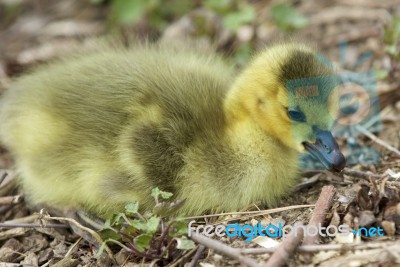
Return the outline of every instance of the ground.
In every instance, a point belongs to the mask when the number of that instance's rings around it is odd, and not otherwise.
[[[375,1],[371,0],[295,1],[286,4],[276,1],[215,1],[211,0],[179,1],[134,1],[130,4],[122,1],[31,0],[0,0],[0,94],[9,87],[14,78],[41,64],[87,45],[90,38],[112,33],[127,42],[133,38],[156,40],[160,39],[169,40],[191,38],[199,40],[205,46],[213,46],[240,69],[248,61],[252,52],[278,39],[291,38],[316,43],[325,62],[334,66],[341,77],[353,78],[342,86],[348,89],[361,88],[362,93],[357,95],[360,102],[366,98],[379,100],[370,104],[366,123],[358,123],[355,116],[342,116],[341,125],[353,125],[351,129],[338,127],[338,142],[348,157],[348,170],[341,173],[313,170],[306,164],[302,175],[302,182],[291,195],[281,201],[278,206],[284,209],[265,215],[246,215],[246,212],[266,208],[256,203],[240,214],[214,217],[209,223],[229,222],[253,223],[257,222],[292,225],[297,221],[308,223],[317,209],[313,206],[319,198],[322,186],[333,185],[336,192],[322,221],[325,226],[347,224],[353,229],[364,227],[381,227],[385,234],[381,237],[371,237],[323,238],[312,248],[302,245],[285,263],[290,266],[400,266],[400,185],[398,181],[400,169],[400,2],[396,0]],[[190,266],[191,261],[199,266],[240,266],[239,262],[224,252],[195,245],[194,249],[183,251],[176,249],[165,261],[146,260],[119,246],[112,246],[109,255],[105,252],[99,257],[94,257],[100,244],[90,236],[73,232],[65,219],[48,221],[27,206],[16,186],[12,169],[13,160],[6,150],[0,147],[0,219],[13,226],[0,228],[0,266]],[[253,258],[262,266],[272,256],[271,239],[264,238],[248,243],[239,238],[222,238],[217,241],[239,249],[244,257]],[[45,223],[63,223],[64,227],[41,227]],[[265,248],[256,255],[251,248]],[[109,256],[116,259],[113,264]]]

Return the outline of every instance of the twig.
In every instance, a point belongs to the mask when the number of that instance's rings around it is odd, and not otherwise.
[[[82,225],[75,220],[70,218],[60,217],[53,217],[49,215],[42,214],[43,210],[41,212],[42,217],[41,215],[38,219],[51,220],[55,220],[64,222],[68,222],[77,227],[83,231],[87,232],[97,241],[99,246],[103,245],[103,241],[99,234],[94,231],[91,229]],[[109,247],[105,244],[105,250],[110,258],[114,263],[116,262],[113,256],[113,254]]]
[[[301,190],[315,183],[319,180],[322,175],[322,173],[318,173],[312,176],[312,177],[307,179],[306,181],[296,185],[293,191],[294,192],[300,191]]]
[[[82,240],[84,238],[80,237],[69,249],[65,255],[64,258],[70,257],[71,255],[74,251],[77,246]]]
[[[400,156],[400,151],[396,148],[392,146],[376,136],[360,125],[356,125],[357,130],[358,130],[361,132],[373,141],[378,144]]]
[[[24,223],[0,223],[0,228],[15,228],[19,227],[24,228],[71,228],[67,225],[61,224],[42,224]]]
[[[388,254],[392,256],[394,260],[398,263],[400,262],[400,256],[398,252],[399,251],[392,250],[394,249],[390,247],[386,247],[385,249],[388,253]]]
[[[239,249],[232,248],[220,242],[213,239],[207,237],[203,235],[192,232],[190,238],[194,241],[198,243],[216,251],[222,254],[238,261],[242,264],[246,266],[253,267],[262,267],[256,261],[241,254]]]
[[[8,176],[8,172],[4,172],[0,177],[0,185],[3,183],[4,179]]]
[[[354,177],[363,179],[367,181],[370,181],[370,178],[379,179],[383,178],[385,176],[383,175],[375,174],[371,172],[365,172],[357,170],[356,170],[346,167],[341,172],[341,173]]]
[[[104,228],[104,224],[105,222],[100,219],[99,219],[94,216],[87,213],[83,211],[72,211],[74,212],[68,211],[66,215],[69,217],[74,218],[74,216],[83,224],[89,226],[90,226],[90,228],[96,231],[99,231],[103,229]]]
[[[334,196],[336,191],[334,187],[330,185],[331,186],[324,186],[321,191],[320,195],[318,199],[313,213],[311,219],[309,223],[309,225],[313,225],[317,226],[324,223],[322,222],[324,222],[327,211],[331,208]],[[304,245],[309,244],[314,244],[318,242],[319,236],[320,235],[309,235],[304,238],[303,243]]]
[[[334,257],[323,262],[320,266],[338,267],[345,266],[349,266],[349,262],[350,263],[356,262],[358,266],[373,266],[378,264],[376,263],[384,262],[391,263],[390,266],[398,266],[397,259],[392,259],[391,255],[387,250],[399,252],[399,248],[397,244],[397,246],[387,247],[387,249],[370,249],[362,251],[358,251],[357,253],[346,253],[342,255]]]
[[[110,242],[116,244],[127,251],[128,252],[134,254],[132,253],[137,253],[138,251],[136,249],[132,249],[132,247],[129,247],[125,245],[117,240],[113,239],[109,239],[105,242]],[[143,254],[139,252],[138,257],[139,255],[140,257],[144,258],[144,255]]]
[[[283,241],[269,259],[266,265],[266,267],[268,267],[283,266],[290,257],[290,256],[294,254],[294,252],[301,242],[303,238],[304,234],[304,227],[300,227],[304,224],[302,222],[299,222],[295,223],[294,228],[292,231],[294,231],[294,229],[298,229],[298,231],[292,235],[291,235],[283,240]]]
[[[190,262],[190,267],[196,267],[198,261],[205,249],[205,246],[203,245],[199,245],[197,249],[196,253],[192,259],[191,264]]]
[[[297,249],[298,252],[307,253],[314,253],[324,251],[347,251],[360,250],[371,249],[384,248],[396,246],[400,246],[400,243],[398,239],[397,241],[375,242],[358,243],[342,244],[320,244],[304,245],[300,245]],[[272,247],[270,248],[253,248],[243,249],[240,251],[242,254],[255,255],[260,255],[268,253],[272,253],[276,251],[278,247]]]
[[[149,265],[149,267],[156,267],[157,262],[161,260],[159,259],[154,259]],[[124,266],[123,264],[122,266]]]
[[[270,214],[289,210],[314,207],[316,205],[292,205],[294,206],[289,206],[280,208],[270,209],[268,210],[240,212],[235,212],[223,213],[206,215],[198,216],[186,217],[182,219],[191,219],[206,218],[223,216],[232,215],[249,215],[256,216]]]
[[[310,24],[314,25],[323,24],[335,23],[336,21],[351,20],[379,20],[383,22],[390,22],[391,18],[390,14],[387,10],[383,9],[361,8],[357,7],[351,8],[347,6],[331,6],[333,7],[326,8],[321,10],[310,18]]]
[[[6,178],[0,186],[0,196],[5,196],[7,195],[17,187],[17,183],[15,177],[16,177],[15,173],[12,173],[8,172],[8,174]],[[8,182],[5,182],[6,181]]]
[[[159,242],[157,248],[157,253],[160,254],[161,252],[161,251],[164,241],[165,238],[169,232],[170,227],[177,221],[173,220],[174,221],[170,222],[166,228],[162,230],[161,237],[160,235]]]
[[[22,265],[19,263],[14,263],[4,262],[0,262],[0,267],[19,267]]]
[[[180,266],[180,265],[184,259],[191,257],[191,255],[192,255],[196,252],[197,248],[193,248],[193,249],[187,252],[178,259],[170,264],[166,266],[169,267],[173,267]]]
[[[359,7],[378,8],[383,8],[387,9],[390,8],[396,4],[396,2],[394,1],[384,1],[380,2],[372,0],[355,0],[351,1],[341,0],[335,0],[336,4],[338,4],[353,7]]]
[[[35,221],[38,217],[40,215],[36,214],[34,214],[24,217],[18,218],[11,220],[10,220],[3,222],[7,224],[24,223],[31,223]]]
[[[163,258],[169,251],[172,245],[178,241],[174,238],[175,239],[170,240],[166,247],[165,248],[162,252],[161,257],[159,258]]]
[[[5,205],[12,205],[20,203],[22,199],[21,195],[16,195],[14,196],[10,196],[0,197],[0,206]]]
[[[272,209],[264,211],[258,211],[261,213],[257,214],[258,213],[241,216],[240,218],[230,218],[223,220],[218,221],[212,224],[215,225],[220,224],[234,220],[239,220],[237,219],[243,220],[241,221],[247,220],[252,217],[262,216],[274,213],[290,210],[297,208],[306,208],[315,207],[315,205],[294,205],[296,206],[291,206],[287,207]]]
[[[351,30],[348,32],[329,38],[329,37],[323,40],[322,41],[322,47],[324,48],[328,48],[334,46],[339,45],[343,40],[347,42],[353,42],[361,39],[365,39],[370,37],[379,36],[382,30],[378,27],[371,27],[367,28],[354,30]]]
[[[313,169],[305,169],[307,170],[303,170],[301,173],[301,176],[304,177],[311,178],[311,177],[316,175],[322,172],[321,170]]]

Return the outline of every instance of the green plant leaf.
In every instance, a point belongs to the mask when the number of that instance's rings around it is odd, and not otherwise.
[[[385,69],[383,69],[373,68],[373,71],[375,75],[376,79],[380,81],[386,79],[388,77],[389,73],[389,71]]]
[[[250,61],[253,49],[249,43],[243,43],[237,50],[234,56],[234,60],[236,65],[239,66],[243,66],[245,65]]]
[[[157,200],[159,195],[160,195],[160,191],[162,191],[157,187],[156,187],[152,189],[151,194],[152,197]]]
[[[182,207],[185,201],[186,200],[176,200],[178,201],[170,202],[161,202],[155,205],[155,206],[153,209],[153,214],[163,216],[161,217],[165,217],[172,214],[178,210]]]
[[[151,192],[151,196],[156,200],[158,200],[159,195],[160,196],[164,199],[168,199],[173,196],[173,194],[169,192],[166,192],[161,190],[157,187],[153,188]]]
[[[119,228],[119,233],[126,236],[130,236],[134,235],[140,231],[141,231],[130,224],[130,225],[126,225],[122,227],[121,228],[120,230]]]
[[[92,4],[96,4],[94,5],[99,4],[100,4],[104,2],[106,0],[90,0],[91,5]]]
[[[225,14],[232,10],[233,6],[233,1],[231,0],[205,0],[203,4],[205,8],[216,12],[219,14]]]
[[[139,207],[139,203],[137,202],[132,202],[134,203],[130,203],[125,206],[125,210],[126,214],[134,214],[138,213]]]
[[[122,217],[125,214],[121,213],[115,213],[112,218],[110,224],[111,222],[111,226],[115,225],[119,225]]]
[[[384,40],[385,43],[390,45],[397,42],[400,36],[400,17],[393,17],[392,22],[392,24],[385,29]]]
[[[250,5],[244,5],[240,10],[227,14],[223,19],[223,23],[225,27],[233,31],[237,31],[242,25],[248,24],[253,22],[255,18],[256,14],[253,7]]]
[[[176,238],[177,244],[177,248],[183,250],[187,250],[195,248],[195,243],[191,240],[188,239],[184,237],[180,238]]]
[[[144,221],[143,223],[141,220],[134,219],[136,220],[132,220],[131,223],[131,225],[136,229],[140,230],[147,231],[147,225]]]
[[[183,235],[188,233],[187,222],[184,220],[176,220],[173,225],[170,229],[169,235],[172,237],[180,237]]]
[[[172,197],[173,195],[173,193],[162,191],[161,190],[160,194],[163,199],[168,199]]]
[[[105,222],[103,228],[104,229],[110,229],[111,227],[111,220],[109,217]]]
[[[308,19],[303,15],[295,10],[291,5],[286,3],[281,3],[283,4],[278,4],[273,6],[271,10],[272,16],[272,17],[276,23],[279,28],[286,31],[291,31],[303,28],[308,24]]]
[[[94,256],[95,258],[99,258],[104,251],[105,249],[107,240],[103,242]]]
[[[137,249],[141,252],[142,252],[146,249],[149,248],[150,242],[152,238],[152,235],[145,234],[137,236],[134,240],[134,244],[135,244]]]
[[[133,24],[137,22],[145,13],[147,9],[147,1],[145,0],[114,0],[112,3],[113,15],[114,13],[115,18],[119,23],[124,24]]]
[[[398,44],[400,37],[400,17],[393,17],[391,25],[385,28],[384,38],[384,42],[386,45],[386,50],[389,54],[396,55],[396,54],[398,50]]]
[[[160,218],[155,216],[149,218],[146,224],[147,229],[147,233],[149,233],[154,234],[157,230],[160,222]]]
[[[99,231],[98,232],[98,233],[103,240],[110,239],[119,240],[123,239],[122,238],[119,233],[116,232],[110,229],[103,229]]]

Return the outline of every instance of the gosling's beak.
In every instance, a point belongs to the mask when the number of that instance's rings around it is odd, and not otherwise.
[[[346,161],[344,155],[340,152],[339,147],[337,143],[333,137],[331,131],[326,131],[318,130],[317,132],[316,143],[303,142],[305,149],[309,152],[315,157],[320,160],[323,165],[328,169],[337,171],[341,171],[346,165]]]

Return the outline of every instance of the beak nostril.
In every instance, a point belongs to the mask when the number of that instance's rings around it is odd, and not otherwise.
[[[330,153],[331,151],[330,147],[324,144],[325,145],[323,145],[325,150],[326,150],[327,153]]]

